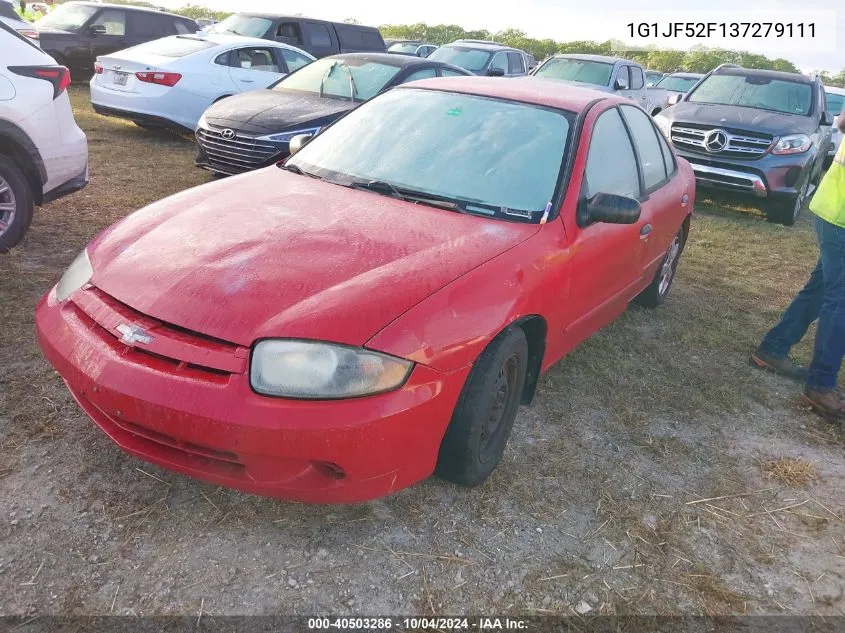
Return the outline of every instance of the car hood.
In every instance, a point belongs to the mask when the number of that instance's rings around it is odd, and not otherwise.
[[[265,89],[252,91],[226,98],[208,108],[204,114],[208,123],[255,132],[274,132],[325,120],[332,120],[360,104],[298,91],[280,91]]]
[[[77,34],[70,31],[63,30],[51,28],[39,27],[36,22],[34,25],[38,32],[41,37],[48,36],[72,36]]]
[[[775,136],[798,133],[810,134],[818,127],[818,123],[808,116],[784,114],[746,107],[692,103],[684,101],[667,110],[667,114],[674,122],[690,122],[717,127],[737,128],[766,133]]]
[[[133,214],[104,232],[89,245],[94,285],[138,311],[170,324],[245,346],[260,338],[278,336],[328,340],[360,346],[397,317],[448,283],[535,234],[539,226],[459,214],[331,184],[271,167],[198,187],[164,199]]]

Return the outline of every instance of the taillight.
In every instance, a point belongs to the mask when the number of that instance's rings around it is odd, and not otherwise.
[[[94,66],[94,70],[95,74],[102,74],[103,72],[103,67],[99,62],[95,62]]]
[[[173,86],[181,79],[182,75],[178,73],[166,72],[142,71],[144,72],[136,72],[135,75],[139,81],[149,83],[171,87]]]
[[[53,99],[55,99],[70,85],[71,81],[70,71],[65,66],[10,66],[9,70],[14,73],[19,75],[46,80],[52,84],[53,88]]]
[[[24,36],[37,42],[39,41],[39,34],[37,30],[33,29],[22,29],[18,30],[19,34]]]

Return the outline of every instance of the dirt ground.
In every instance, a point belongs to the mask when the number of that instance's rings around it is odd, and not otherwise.
[[[33,306],[86,242],[102,228],[149,202],[211,178],[193,167],[191,142],[94,115],[84,86],[71,89],[77,120],[90,136],[91,184],[86,190],[41,208],[23,245],[0,259],[0,581],[0,614],[461,614],[842,614],[845,609],[845,466],[842,431],[805,410],[798,401],[799,385],[749,368],[746,355],[806,278],[817,254],[809,217],[792,229],[767,224],[758,213],[726,201],[698,203],[691,236],[670,301],[656,312],[634,308],[558,364],[543,378],[534,406],[521,409],[503,463],[484,487],[466,490],[433,478],[381,501],[342,507],[309,506],[239,494],[167,472],[125,455],[84,416],[38,351],[33,338]],[[810,347],[805,343],[796,353],[806,361]]]

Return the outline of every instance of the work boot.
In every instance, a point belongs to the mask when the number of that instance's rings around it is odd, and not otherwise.
[[[845,404],[841,392],[836,389],[820,391],[806,387],[802,396],[802,400],[822,416],[832,421],[841,422],[845,419]]]
[[[774,373],[802,382],[806,382],[808,372],[807,368],[794,362],[788,357],[776,358],[759,347],[751,354],[750,360],[751,364],[756,367],[761,369],[765,369]]]

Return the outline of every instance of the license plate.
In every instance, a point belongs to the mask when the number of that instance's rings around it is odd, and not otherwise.
[[[123,86],[127,85],[128,73],[120,72],[114,72],[113,83],[116,85]]]

